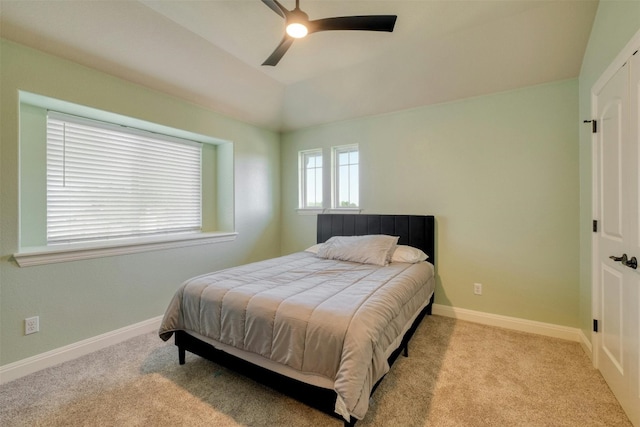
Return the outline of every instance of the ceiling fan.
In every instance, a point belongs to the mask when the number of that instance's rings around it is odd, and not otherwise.
[[[347,30],[380,31],[392,32],[397,18],[397,15],[383,15],[349,16],[326,18],[314,20],[310,21],[308,15],[299,8],[299,0],[296,0],[296,5],[294,9],[290,11],[276,0],[263,0],[261,1],[280,16],[285,19],[286,28],[286,32],[281,42],[273,52],[265,61],[262,65],[266,65],[275,66],[283,56],[296,38],[301,38],[309,34],[316,32],[334,30]]]

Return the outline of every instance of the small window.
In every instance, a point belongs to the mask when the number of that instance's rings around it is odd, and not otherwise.
[[[359,156],[358,145],[349,145],[345,146],[333,147],[333,208],[359,208]]]
[[[323,203],[323,188],[322,184],[323,178],[323,158],[321,149],[304,151],[299,153],[299,187],[300,191],[299,200],[299,207],[302,209],[322,209]]]
[[[201,231],[201,175],[202,151],[201,144],[177,138],[58,113],[48,112],[47,121],[47,244],[64,243]]]

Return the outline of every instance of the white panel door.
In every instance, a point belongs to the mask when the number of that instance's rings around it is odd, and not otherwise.
[[[600,329],[601,336],[597,343],[597,364],[607,382],[634,424],[640,427],[640,383],[638,345],[640,337],[639,293],[640,285],[640,271],[633,266],[640,254],[640,235],[638,202],[640,153],[638,149],[638,83],[632,84],[631,76],[638,76],[638,62],[636,58],[622,66],[597,95],[597,121],[598,127],[596,152],[597,160],[597,182],[596,195],[600,224],[597,237],[597,273]]]

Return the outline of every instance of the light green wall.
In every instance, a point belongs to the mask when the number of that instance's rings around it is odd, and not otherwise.
[[[1,124],[0,171],[1,175],[0,220],[0,366],[161,315],[177,287],[186,278],[209,271],[280,255],[280,134],[227,118],[181,100],[76,64],[3,40],[0,46],[1,76],[0,110]],[[233,142],[234,165],[219,164],[217,169],[235,168],[235,218],[222,218],[225,223],[235,219],[235,228],[239,233],[236,241],[177,249],[21,268],[10,258],[18,249],[18,178],[21,173],[24,179],[32,179],[39,171],[19,170],[19,109],[18,90],[37,94]],[[40,333],[23,336],[23,322],[25,317],[40,316]],[[220,192],[229,193],[231,187],[217,183]],[[218,217],[230,215],[227,210],[218,213]]]
[[[626,45],[640,29],[640,0],[600,0],[599,5],[584,58],[579,79],[579,113],[582,120],[591,119],[591,88]],[[592,318],[592,251],[592,239],[591,222],[593,218],[592,207],[592,138],[590,125],[580,125],[580,150],[579,154],[580,164],[580,327],[587,338],[591,338]]]
[[[20,200],[22,217],[20,221],[20,246],[46,246],[46,123],[46,110],[29,105],[21,105],[19,113],[21,146],[19,158],[22,165],[20,169],[20,177],[21,195]]]
[[[306,229],[315,229],[315,216],[297,215],[297,154],[299,150],[331,146],[359,142],[361,165],[361,205],[365,213],[434,214],[437,222],[437,280],[436,303],[450,306],[574,327],[578,325],[578,137],[578,81],[570,80],[445,104],[305,129],[284,135],[282,149],[282,184],[283,253],[299,250],[314,243]],[[473,295],[473,282],[483,283],[483,296]]]

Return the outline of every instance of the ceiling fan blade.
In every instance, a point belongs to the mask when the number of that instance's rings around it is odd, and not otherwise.
[[[273,52],[261,65],[266,65],[275,66],[280,60],[289,48],[295,39],[287,35],[286,34],[278,46]]]
[[[375,31],[381,31],[392,32],[394,28],[397,17],[396,15],[370,15],[366,16],[351,16],[326,18],[310,21],[309,33],[322,31],[337,30],[352,30]]]
[[[286,17],[289,12],[287,9],[276,0],[262,0],[262,2],[279,15],[283,18],[287,18]]]

